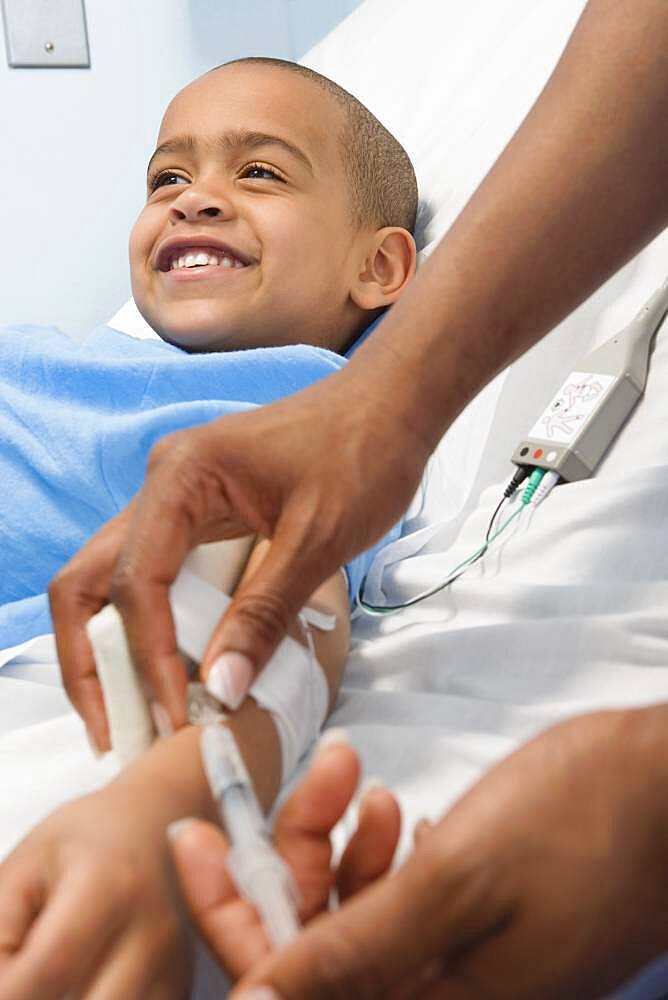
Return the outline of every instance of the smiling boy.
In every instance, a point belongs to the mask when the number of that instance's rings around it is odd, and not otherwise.
[[[136,305],[162,340],[136,342],[104,326],[79,345],[55,329],[26,326],[0,331],[0,481],[11,485],[13,502],[0,509],[0,648],[52,631],[45,594],[49,579],[98,528],[126,504],[139,487],[151,447],[170,432],[285,396],[342,367],[344,353],[399,295],[415,271],[416,182],[406,153],[366,109],[334,84],[304,68],[280,61],[249,59],[217,67],[181,91],[167,108],[149,170],[147,200],[130,235],[131,282]],[[164,832],[169,823],[185,815],[213,817],[213,807],[201,767],[196,731],[187,727],[155,746],[102,791],[65,805],[34,829],[0,868],[0,942],[0,993],[7,998],[103,993],[108,997],[182,998],[189,976],[187,949]],[[249,697],[230,722],[265,808],[275,799],[281,779],[280,737],[270,716]],[[316,652],[329,684],[330,706],[341,678],[349,636],[348,605],[372,556],[368,553],[347,565],[348,593],[340,573],[318,588],[314,603],[338,616],[335,632],[316,635]],[[328,899],[329,854],[324,843],[319,866],[295,874],[320,883]],[[269,543],[259,542],[245,573],[252,575]]]
[[[398,142],[352,96],[310,70],[280,61],[251,59],[224,65],[205,74],[178,94],[167,109],[149,166],[147,203],[131,232],[130,253],[133,297],[147,322],[166,340],[188,350],[232,350],[302,342],[340,351],[396,299],[415,270],[415,246],[411,235],[417,211],[417,188],[410,160]],[[184,267],[177,263],[196,251],[211,254],[218,262]]]
[[[168,105],[150,164],[146,202],[129,236],[131,283],[137,308],[163,341],[135,341],[101,326],[80,346],[54,328],[17,326],[1,332],[0,344],[0,478],[12,482],[20,503],[0,516],[0,649],[52,630],[45,594],[48,582],[98,528],[127,504],[141,485],[150,448],[167,433],[293,393],[336,370],[359,335],[397,299],[415,271],[415,245],[411,233],[417,210],[417,189],[410,161],[402,147],[361,104],[332,82],[296,64],[253,58],[217,67],[187,86]]]

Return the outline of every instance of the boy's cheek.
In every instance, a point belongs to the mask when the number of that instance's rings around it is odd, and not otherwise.
[[[152,257],[159,231],[154,220],[148,215],[149,209],[145,208],[140,214],[130,232],[128,245],[129,259],[131,272],[137,272],[144,268],[152,270]]]
[[[130,230],[128,248],[131,265],[138,255],[138,249],[142,239],[143,232],[142,219],[142,215],[141,214]]]

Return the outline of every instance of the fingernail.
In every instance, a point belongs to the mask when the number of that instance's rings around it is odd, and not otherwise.
[[[184,817],[169,824],[166,831],[169,839],[173,841],[177,839],[185,829],[191,826],[195,821],[193,817]]]
[[[425,818],[421,818],[415,825],[413,835],[414,843],[418,844],[433,827],[434,825],[431,821]]]
[[[350,746],[350,742],[348,734],[344,728],[338,727],[333,727],[324,731],[321,735],[316,747],[316,754],[323,752],[336,745],[345,745]]]
[[[102,753],[99,749],[96,742],[94,737],[90,729],[86,726],[86,734],[89,745],[92,753],[96,760],[98,760],[102,757]]]
[[[362,784],[360,791],[360,800],[364,799],[369,794],[374,791],[387,788],[379,777],[372,776],[366,779]]]
[[[229,708],[235,710],[239,707],[246,695],[252,683],[253,677],[253,665],[247,656],[238,652],[230,652],[222,654],[214,663],[207,676],[205,687],[210,693]]]
[[[358,806],[360,815],[366,808],[373,793],[381,789],[386,790],[384,783],[378,777],[370,777],[363,782],[360,788],[358,802]]]
[[[174,732],[170,717],[165,707],[155,700],[150,703],[150,710],[157,732],[161,738],[165,738],[171,736]]]
[[[282,1000],[281,996],[271,987],[261,986],[245,991],[237,996],[234,1000]]]

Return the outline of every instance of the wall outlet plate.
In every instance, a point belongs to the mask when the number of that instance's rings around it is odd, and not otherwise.
[[[84,5],[83,0],[2,0],[2,7],[8,64],[14,68],[43,68],[61,67],[89,68],[90,64]]]

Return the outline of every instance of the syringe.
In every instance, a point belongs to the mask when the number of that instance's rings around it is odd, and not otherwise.
[[[300,926],[297,911],[297,890],[290,870],[272,845],[263,814],[257,801],[251,780],[232,733],[225,725],[214,721],[202,726],[200,741],[202,760],[212,795],[218,807],[220,819],[230,841],[230,849],[227,861],[228,870],[240,894],[251,902],[258,912],[271,945],[277,949],[286,945],[297,935]]]

